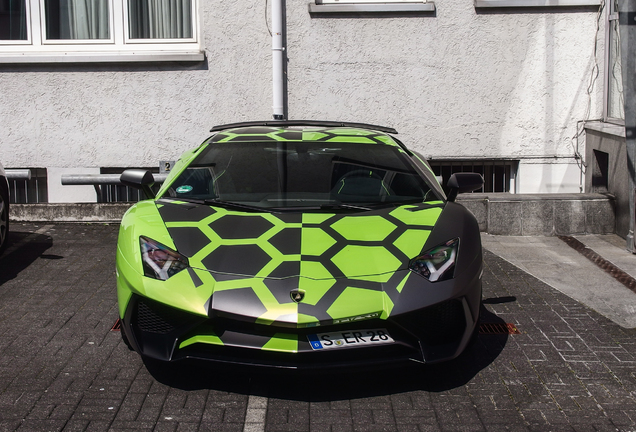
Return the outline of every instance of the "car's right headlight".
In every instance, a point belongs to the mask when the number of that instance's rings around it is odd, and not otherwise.
[[[432,282],[441,281],[451,279],[454,275],[455,264],[459,245],[459,239],[455,238],[435,247],[430,249],[421,255],[411,260],[409,264],[409,269]]]
[[[144,273],[145,276],[161,280],[166,280],[189,266],[188,258],[164,245],[149,238],[140,236],[140,244]]]

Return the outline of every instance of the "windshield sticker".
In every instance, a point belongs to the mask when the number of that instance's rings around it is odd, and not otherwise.
[[[177,193],[187,193],[192,191],[193,189],[193,187],[189,185],[181,185],[183,186],[179,186],[176,190]]]

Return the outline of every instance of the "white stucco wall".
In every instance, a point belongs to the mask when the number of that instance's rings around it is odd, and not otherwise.
[[[574,155],[571,140],[576,131],[576,121],[586,119],[588,82],[592,73],[596,20],[595,11],[559,9],[529,13],[477,13],[470,0],[445,0],[436,2],[435,16],[374,18],[310,17],[306,1],[287,1],[289,118],[361,121],[397,127],[402,141],[429,157],[525,157]],[[265,22],[265,2],[238,1],[234,2],[200,2],[202,37],[207,60],[204,64],[168,64],[0,65],[0,126],[1,158],[5,167],[47,167],[58,173],[66,170],[91,172],[100,167],[157,166],[159,160],[173,160],[184,150],[204,140],[211,125],[244,120],[271,119],[271,41]],[[528,192],[551,191],[578,191],[578,173],[572,171],[573,162],[562,158],[555,175],[535,175],[555,169],[555,164],[520,170],[519,184]],[[592,92],[589,118],[600,117],[602,89],[599,80]],[[50,186],[50,201],[73,201],[77,196],[68,189]],[[532,172],[532,181],[523,178],[524,172]],[[603,59],[601,47],[596,61]],[[563,186],[554,185],[563,178]]]
[[[61,179],[63,175],[76,175],[99,174],[100,170],[96,167],[71,167],[61,168],[53,166],[47,166],[47,177],[48,197],[50,203],[71,202],[77,203],[94,202],[96,201],[97,194],[94,186],[74,185],[62,185]]]
[[[477,14],[471,2],[463,0],[436,1],[437,16],[428,18],[354,19],[311,18],[304,12],[305,4],[288,5],[290,72],[290,112],[302,117],[361,119],[395,126],[406,143],[433,157],[500,155],[505,156],[572,155],[571,137],[576,133],[576,121],[584,119],[588,99],[586,92],[593,65],[592,57],[597,13],[555,11],[550,13],[491,13]],[[591,117],[601,114],[601,81],[592,94]]]

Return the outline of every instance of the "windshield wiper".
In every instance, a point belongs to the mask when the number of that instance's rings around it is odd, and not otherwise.
[[[413,199],[368,203],[361,204],[359,205],[339,202],[328,204],[324,204],[320,206],[320,210],[341,209],[345,209],[363,211],[370,211],[384,208],[397,207],[412,204],[422,204],[423,202],[422,198],[413,198]]]
[[[364,211],[368,211],[372,210],[372,208],[364,206],[360,206],[351,204],[343,203],[334,203],[330,204],[324,204],[320,205],[320,209],[323,210],[328,210],[335,209],[333,210],[342,209],[355,210]]]
[[[221,207],[226,209],[247,211],[260,212],[272,212],[273,209],[262,207],[255,206],[227,201],[216,199],[206,199],[202,201],[208,205]]]

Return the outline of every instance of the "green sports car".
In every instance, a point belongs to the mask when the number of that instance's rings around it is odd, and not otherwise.
[[[483,178],[475,173],[456,173],[450,178],[447,197],[426,161],[399,142],[394,129],[357,123],[302,121],[262,121],[218,126],[200,146],[183,154],[155,196],[151,172],[129,169],[120,176],[123,184],[143,189],[150,198],[134,205],[122,219],[117,248],[117,289],[122,335],[130,347],[145,357],[168,362],[192,357],[226,363],[299,369],[392,364],[396,362],[431,363],[455,358],[463,351],[476,331],[481,301],[482,250],[478,225],[472,214],[454,201],[457,194],[482,188]]]

